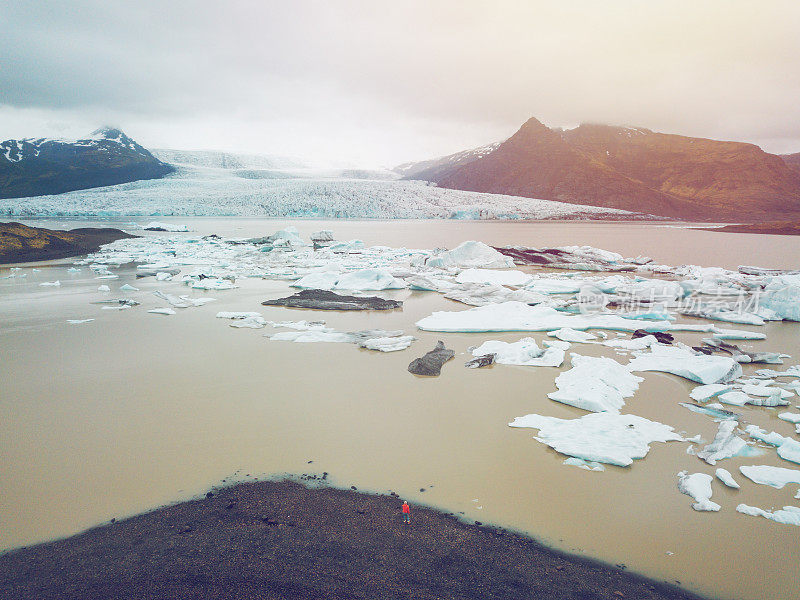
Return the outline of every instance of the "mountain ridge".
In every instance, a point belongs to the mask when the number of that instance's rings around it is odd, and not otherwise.
[[[800,170],[793,170],[784,157],[768,154],[753,144],[721,141],[655,132],[645,128],[587,124],[568,130],[550,128],[532,117],[513,135],[485,155],[460,163],[446,160],[464,153],[459,153],[438,159],[402,165],[407,179],[421,179],[452,189],[505,194],[636,211],[676,218],[707,220],[734,220],[744,218],[784,218],[786,214],[800,217]]]

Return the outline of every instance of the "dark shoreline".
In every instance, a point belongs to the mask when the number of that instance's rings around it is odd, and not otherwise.
[[[240,484],[214,491],[206,497],[168,506],[118,522],[94,528],[70,538],[19,549],[0,555],[0,596],[6,600],[21,599],[157,598],[362,599],[476,599],[525,598],[569,600],[668,599],[701,599],[693,593],[594,561],[553,550],[530,538],[498,528],[462,522],[453,515],[418,506],[412,507],[412,525],[403,526],[399,498],[326,487],[310,488],[293,481],[264,481]]]

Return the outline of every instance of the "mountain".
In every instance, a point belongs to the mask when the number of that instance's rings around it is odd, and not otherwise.
[[[480,157],[460,162],[449,160],[457,155],[423,163],[401,165],[405,171],[405,178],[431,181],[442,187],[474,191],[515,195],[629,210],[678,218],[707,220],[776,219],[800,215],[800,173],[787,166],[782,158],[765,152],[753,144],[720,141],[653,132],[648,129],[585,124],[571,130],[551,129],[532,117],[511,137]]]
[[[73,141],[46,138],[14,140],[6,140],[0,144],[0,198],[13,198],[61,193],[70,191],[118,184],[137,180],[160,178],[174,171],[173,167],[158,160],[148,151],[118,129],[103,128],[94,132],[90,137]]]
[[[787,166],[800,173],[800,151],[799,153],[779,155]]]
[[[406,179],[418,179],[417,175],[424,172],[427,177],[434,177],[438,174],[445,173],[453,168],[463,166],[472,162],[489,154],[495,150],[501,145],[497,142],[469,150],[460,152],[439,158],[420,162],[406,162],[392,169]]]

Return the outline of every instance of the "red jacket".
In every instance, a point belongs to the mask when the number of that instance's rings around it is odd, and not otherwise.
[[[406,503],[404,503],[402,507],[402,512],[405,513],[410,513],[410,506]]]

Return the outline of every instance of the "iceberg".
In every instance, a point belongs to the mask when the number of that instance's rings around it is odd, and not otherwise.
[[[430,331],[453,332],[552,331],[564,328],[583,330],[593,328],[626,331],[635,331],[641,327],[643,322],[608,314],[588,315],[567,315],[548,306],[530,306],[524,302],[510,301],[501,303],[477,307],[461,311],[437,311],[415,323],[420,329]],[[671,323],[666,322],[652,322],[646,329],[650,330],[674,329]]]
[[[678,474],[678,485],[679,491],[691,497],[696,501],[691,507],[697,511],[719,511],[721,507],[710,500],[712,493],[711,485],[712,479],[710,475],[702,473],[694,473],[690,475],[685,471]]]
[[[566,342],[583,343],[588,343],[597,339],[598,336],[584,331],[579,331],[569,328],[562,328],[557,330],[548,332],[549,337],[550,336]]]
[[[312,273],[292,283],[292,287],[327,290],[337,289],[371,291],[391,289],[402,289],[407,287],[404,281],[395,277],[389,272],[378,269],[364,269],[343,274],[336,272],[326,272]]]
[[[562,419],[534,414],[515,418],[508,426],[540,429],[536,439],[563,454],[588,461],[598,462],[621,466],[629,466],[634,460],[645,457],[650,449],[649,444],[653,442],[683,441],[682,437],[674,432],[672,427],[633,415],[624,415],[613,412],[588,413],[578,419]]]
[[[721,468],[717,468],[715,472],[716,477],[726,486],[735,489],[740,489],[740,485],[736,482],[730,472],[725,469]]]
[[[93,318],[89,318],[87,319],[69,319],[68,318],[67,323],[74,324],[81,324],[90,322],[96,320]]]
[[[504,270],[482,269],[473,268],[464,270],[459,273],[456,278],[456,282],[461,284],[466,283],[476,283],[520,287],[526,285],[531,279],[532,275],[516,270]]]
[[[502,254],[493,248],[479,241],[465,241],[454,249],[430,256],[425,263],[428,267],[435,267],[446,269],[455,267],[470,268],[485,268],[489,269],[510,268],[515,266],[513,259]]]
[[[244,318],[235,319],[230,323],[229,327],[240,328],[244,328],[259,329],[263,328],[267,324],[264,318],[260,316],[252,316]]]
[[[125,284],[119,287],[120,291],[139,291],[139,288],[137,288],[128,284]]]
[[[234,289],[238,287],[231,281],[226,279],[210,278],[203,278],[198,280],[190,279],[185,282],[193,289],[212,290],[223,290]]]
[[[360,343],[359,346],[366,349],[383,352],[391,352],[404,350],[409,347],[416,338],[412,336],[399,336],[395,337],[379,337],[368,339]]]
[[[471,283],[457,284],[457,285],[445,291],[444,297],[456,301],[473,306],[480,306],[511,301],[521,302],[527,304],[550,303],[549,298],[538,293],[524,289],[513,290],[504,286],[491,284]]]
[[[260,312],[237,312],[221,311],[216,314],[216,318],[231,319],[245,319],[262,316]]]
[[[737,512],[753,516],[760,516],[781,524],[800,525],[800,508],[792,506],[784,506],[782,510],[777,510],[773,512],[767,511],[760,508],[746,505],[742,503],[736,507]]]
[[[39,284],[40,286],[47,287],[59,287],[61,284],[59,280],[55,280],[57,281],[49,282],[43,282]]]
[[[715,404],[706,406],[695,404],[682,402],[678,404],[694,412],[710,416],[715,419],[732,419],[737,420],[741,417],[735,413],[724,410],[720,404]]]
[[[756,465],[752,466],[740,466],[739,469],[741,473],[757,484],[768,485],[777,489],[781,489],[788,483],[800,484],[800,470],[764,465]]]
[[[778,415],[778,418],[791,423],[796,424],[800,423],[800,413],[783,412]]]
[[[695,386],[690,393],[690,398],[698,402],[706,402],[712,398],[729,391],[732,389],[730,385],[722,384],[709,384],[705,385]]]
[[[167,315],[175,315],[176,311],[174,309],[167,307],[159,308],[151,309],[147,311],[149,313]]]
[[[764,430],[755,425],[749,425],[744,429],[752,438],[776,447],[778,456],[783,459],[792,462],[800,464],[800,442],[791,438],[785,437],[775,432],[768,433]]]
[[[637,356],[627,366],[632,371],[658,371],[670,373],[704,384],[724,383],[734,380],[742,375],[742,367],[731,358],[718,356],[698,355],[685,348],[659,345],[652,347],[650,353]]]
[[[698,457],[711,465],[715,465],[717,461],[739,455],[748,447],[745,441],[734,434],[738,424],[736,420],[723,420],[719,424],[717,433],[713,442],[697,453]]]
[[[143,226],[144,230],[152,231],[167,232],[190,232],[188,225],[181,225],[164,223],[162,222],[153,221]]]
[[[491,354],[495,354],[495,362],[500,364],[534,366],[558,367],[564,362],[565,350],[569,347],[568,343],[560,341],[544,342],[545,348],[539,348],[535,339],[527,337],[516,342],[510,343],[494,340],[485,342],[472,350],[472,355],[476,357]]]
[[[712,337],[722,340],[761,340],[766,339],[766,334],[761,332],[753,332],[744,330],[722,329],[714,327],[712,330]]]
[[[760,306],[774,311],[777,317],[785,320],[800,321],[800,275],[782,275],[773,277],[768,285],[764,288],[764,292],[760,299]]]
[[[632,397],[643,378],[634,375],[622,365],[611,358],[584,356],[572,353],[571,358],[572,368],[560,374],[555,381],[558,391],[547,394],[550,399],[575,407],[594,412],[618,412],[625,404],[624,398]]]
[[[100,285],[97,289],[97,291],[102,292],[110,292],[110,287],[107,285]]]
[[[571,457],[564,460],[563,463],[565,465],[575,466],[582,469],[592,471],[605,471],[605,469],[600,463],[594,462],[588,462],[579,458]]]

